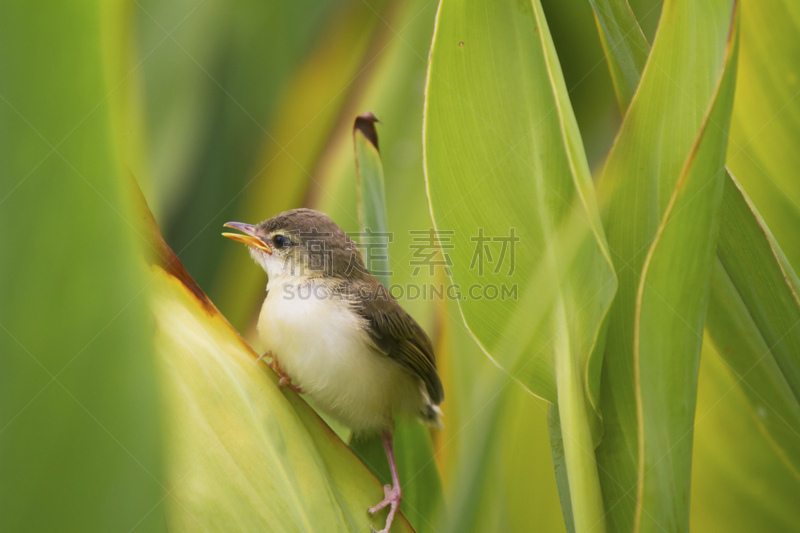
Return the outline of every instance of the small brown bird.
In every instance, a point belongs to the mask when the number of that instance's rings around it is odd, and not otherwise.
[[[441,411],[438,407],[444,397],[441,381],[437,375],[432,345],[426,333],[389,293],[386,287],[367,270],[356,244],[326,214],[310,209],[295,209],[277,215],[256,225],[230,222],[224,226],[240,230],[242,234],[222,233],[227,237],[247,244],[253,258],[268,274],[267,294],[258,322],[259,334],[272,358],[271,366],[281,377],[281,385],[287,384],[311,398],[319,409],[351,428],[357,434],[381,433],[394,484],[384,486],[385,499],[367,511],[372,514],[389,505],[390,510],[383,533],[388,533],[401,500],[401,491],[393,450],[394,416],[405,413],[415,415],[428,424],[441,427]]]

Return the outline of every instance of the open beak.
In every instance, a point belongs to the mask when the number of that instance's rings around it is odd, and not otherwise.
[[[256,235],[255,227],[253,225],[237,222],[229,222],[224,224],[224,227],[232,228],[241,231],[243,234],[235,233],[222,233],[223,236],[261,250],[269,254],[272,254],[272,249],[263,242],[261,238]]]

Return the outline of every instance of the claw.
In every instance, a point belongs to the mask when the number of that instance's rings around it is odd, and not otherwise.
[[[402,495],[396,467],[392,439],[391,431],[384,431],[382,437],[383,443],[390,466],[393,485],[383,485],[385,498],[376,505],[368,509],[368,513],[373,514],[388,506],[390,507],[385,526],[381,531],[377,531],[370,525],[371,533],[389,533],[392,523],[401,503]]]
[[[289,386],[293,390],[299,394],[303,393],[302,389],[299,386],[292,383],[291,377],[284,373],[280,367],[277,357],[270,350],[260,356],[257,360],[257,364],[262,359],[268,356],[272,359],[266,363],[279,377],[279,386],[282,390],[285,386]]]
[[[381,502],[374,506],[369,508],[368,511],[371,515],[376,513],[388,505],[393,504],[396,502],[398,506],[401,498],[399,492],[396,495],[393,490],[392,486],[387,484],[383,486],[385,498]]]
[[[299,394],[303,393],[301,387],[292,383],[291,378],[283,374],[279,381],[279,388],[283,389],[283,387],[287,386]]]

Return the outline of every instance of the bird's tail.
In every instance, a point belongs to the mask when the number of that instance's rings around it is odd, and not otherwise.
[[[420,413],[420,418],[425,424],[436,428],[440,430],[443,429],[443,425],[442,420],[443,414],[439,406],[432,403],[427,403]]]
[[[422,421],[427,425],[442,430],[443,426],[442,420],[443,414],[439,406],[432,401],[424,384],[420,383],[420,391],[424,400],[424,405],[420,411],[419,415]]]

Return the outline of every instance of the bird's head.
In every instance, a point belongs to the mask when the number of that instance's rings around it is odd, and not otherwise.
[[[274,216],[256,225],[237,222],[228,222],[224,226],[238,230],[242,233],[222,233],[226,237],[247,244],[254,260],[263,267],[271,280],[284,277],[296,278],[301,277],[321,277],[325,276],[348,277],[354,272],[365,270],[362,258],[356,244],[347,236],[343,230],[324,213],[310,209],[294,209]]]

